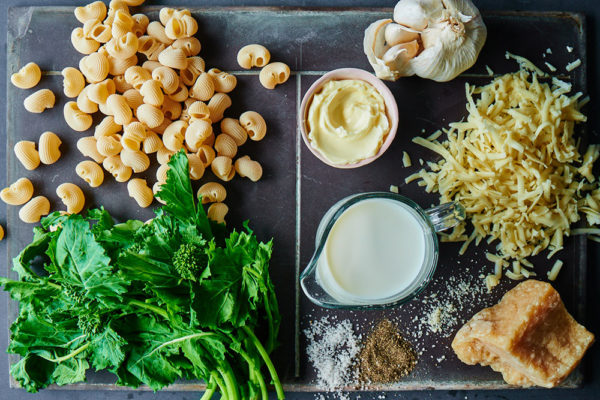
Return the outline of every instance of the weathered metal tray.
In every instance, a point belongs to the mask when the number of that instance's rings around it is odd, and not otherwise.
[[[230,71],[238,75],[239,87],[232,93],[233,105],[225,114],[234,117],[251,108],[266,116],[269,130],[264,142],[247,144],[239,150],[263,163],[265,174],[258,184],[236,178],[226,185],[229,193],[230,225],[238,226],[247,218],[261,239],[276,238],[271,268],[282,311],[281,344],[273,357],[288,391],[317,391],[315,371],[306,359],[303,331],[314,320],[326,315],[353,320],[358,330],[366,332],[373,323],[386,316],[397,321],[421,353],[416,370],[400,382],[365,389],[372,390],[506,388],[499,374],[488,368],[467,366],[458,361],[449,347],[454,331],[476,311],[497,301],[502,294],[517,283],[505,280],[490,294],[483,292],[471,296],[456,314],[455,320],[436,333],[429,332],[420,320],[427,312],[432,294],[444,295],[457,279],[467,279],[473,287],[482,285],[479,274],[486,274],[493,268],[485,259],[485,247],[471,248],[462,258],[457,255],[458,245],[442,244],[437,272],[426,292],[409,304],[392,310],[351,312],[326,310],[313,306],[299,291],[298,277],[314,250],[314,234],[321,216],[338,199],[360,191],[387,190],[391,184],[400,186],[400,192],[425,207],[436,202],[435,196],[427,194],[415,184],[404,185],[404,178],[420,168],[418,159],[431,160],[436,156],[412,143],[411,138],[424,132],[430,133],[465,115],[464,82],[479,84],[489,81],[486,64],[497,74],[516,70],[516,64],[503,58],[506,50],[526,56],[539,66],[548,61],[559,68],[557,73],[572,81],[576,90],[586,89],[585,23],[581,14],[540,12],[500,12],[483,14],[488,30],[488,39],[477,64],[463,75],[448,83],[437,83],[416,78],[407,78],[388,85],[396,96],[400,111],[400,127],[394,143],[384,156],[372,164],[356,170],[338,170],[322,164],[304,146],[296,129],[296,114],[303,94],[312,82],[326,71],[341,67],[370,68],[362,51],[363,30],[375,19],[391,17],[391,9],[354,9],[200,8],[191,10],[199,22],[202,53],[208,66]],[[8,19],[8,72],[12,73],[29,61],[36,61],[46,73],[37,88],[51,88],[57,96],[56,107],[39,115],[27,113],[21,103],[32,90],[19,90],[9,84],[7,94],[7,173],[8,183],[27,175],[34,183],[36,193],[48,196],[55,210],[62,208],[54,190],[61,182],[81,183],[90,206],[102,204],[117,217],[146,219],[152,216],[151,209],[141,210],[127,194],[126,186],[108,177],[100,188],[91,191],[74,173],[75,165],[84,158],[74,147],[78,138],[89,133],[75,133],[64,122],[61,109],[67,100],[62,92],[61,70],[68,66],[77,66],[80,55],[70,46],[70,31],[78,25],[71,8],[61,7],[10,8]],[[566,265],[555,284],[570,311],[581,321],[585,310],[586,240],[577,237],[568,240],[560,257]],[[273,60],[286,62],[294,71],[289,81],[273,91],[263,90],[258,81],[258,71],[239,71],[235,55],[241,46],[252,42],[262,43],[271,50]],[[29,172],[20,165],[12,150],[14,143],[23,139],[36,140],[46,129],[58,133],[62,140],[62,158],[58,163]],[[13,277],[10,260],[31,240],[31,227],[18,220],[18,207],[8,207],[8,261],[3,271]],[[87,383],[69,385],[69,389],[117,389],[110,374],[89,374]],[[554,261],[539,257],[532,260],[540,278]],[[169,388],[175,390],[202,390],[200,382],[181,382]],[[582,375],[579,369],[564,383],[564,387],[576,387],[582,382]],[[563,66],[579,57],[584,65],[567,76]],[[403,149],[410,153],[415,167],[402,168],[400,160]],[[17,312],[17,303],[10,301],[8,317],[12,322]],[[152,19],[157,19],[158,7],[144,9]],[[154,183],[155,166],[142,175]],[[566,52],[566,45],[574,47],[573,53]],[[553,53],[543,55],[548,47]],[[202,183],[212,175],[208,172]]]

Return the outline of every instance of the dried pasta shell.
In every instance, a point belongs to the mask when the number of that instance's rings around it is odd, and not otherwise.
[[[41,217],[47,215],[50,210],[50,202],[46,197],[42,196],[37,196],[25,204],[19,211],[19,217],[23,222],[28,223],[35,223],[40,221]]]
[[[135,178],[130,180],[127,185],[129,196],[133,198],[137,203],[140,207],[145,208],[151,205],[154,198],[154,195],[152,189],[148,187],[145,179]]]
[[[123,148],[133,150],[139,150],[142,142],[147,136],[147,132],[145,126],[140,122],[130,122],[124,129],[124,133],[121,139],[121,143]]]
[[[193,120],[186,129],[185,134],[185,140],[186,144],[191,151],[196,151],[203,143],[213,132],[212,126],[210,121],[204,120]]]
[[[290,68],[286,64],[279,62],[275,62],[267,65],[260,71],[259,76],[260,83],[267,89],[273,89],[279,84],[281,84],[287,81],[290,75]]]
[[[61,154],[59,147],[62,142],[59,137],[54,133],[49,131],[45,131],[40,137],[39,142],[39,153],[40,161],[44,164],[48,165],[54,163],[60,158]]]
[[[254,182],[258,181],[262,176],[263,171],[261,165],[257,161],[251,160],[249,156],[244,156],[237,159],[234,164],[236,172],[242,177],[247,177]]]
[[[30,200],[33,194],[34,190],[33,184],[29,179],[25,178],[19,178],[19,179],[7,187],[0,191],[0,197],[6,204],[13,205],[20,205],[24,204]]]
[[[164,66],[160,66],[152,71],[152,77],[155,81],[159,82],[165,94],[169,95],[175,92],[179,86],[179,78],[177,73],[172,69],[168,67]]]
[[[152,105],[148,104],[143,104],[138,107],[136,111],[136,115],[139,121],[145,124],[149,129],[157,128],[163,123],[164,119],[164,115],[160,109]]]
[[[212,162],[215,158],[215,152],[211,145],[201,145],[197,152],[196,153],[203,163],[204,167],[207,168]]]
[[[149,168],[150,164],[150,160],[148,156],[144,152],[137,150],[132,150],[124,147],[120,154],[123,164],[131,168],[134,173],[139,173],[144,171]]]
[[[131,88],[123,93],[123,97],[126,99],[127,103],[132,110],[137,110],[138,107],[144,103],[143,98],[139,91],[134,88]]]
[[[151,21],[146,29],[146,34],[163,44],[168,45],[172,44],[173,40],[169,38],[166,34],[164,26],[160,22],[156,21]]]
[[[237,146],[233,138],[231,138],[228,134],[223,133],[216,136],[214,147],[216,151],[218,156],[225,156],[231,158],[235,157],[237,153]]]
[[[139,44],[138,38],[135,34],[131,32],[127,32],[126,34],[118,38],[114,37],[109,41],[105,45],[106,50],[112,57],[125,59],[133,56],[137,52]]]
[[[176,17],[180,17],[184,15],[192,16],[190,10],[184,9],[178,10],[171,8],[165,7],[160,10],[159,14],[159,18],[160,22],[164,25],[166,25],[171,18]]]
[[[103,80],[108,76],[109,70],[109,65],[107,57],[103,54],[99,52],[96,52],[84,57],[80,60],[79,65],[79,69],[85,77],[87,81],[91,83],[95,83],[99,82]]]
[[[138,38],[145,34],[147,27],[149,24],[149,18],[144,14],[136,14],[132,16],[132,17],[134,21],[134,25],[132,29],[132,31]]]
[[[108,25],[112,25],[113,22],[117,11],[121,10],[126,12],[129,13],[129,9],[127,5],[124,0],[110,0],[109,5],[108,13],[106,18],[104,22]]]
[[[40,89],[32,94],[25,98],[24,102],[24,106],[26,110],[32,113],[41,113],[45,110],[49,108],[53,108],[55,103],[55,95],[51,90],[47,89]]]
[[[248,134],[249,138],[254,141],[259,141],[263,139],[266,134],[267,128],[266,123],[262,116],[258,113],[254,111],[247,111],[240,115],[239,119],[240,125],[242,125]]]
[[[195,56],[199,54],[201,50],[201,43],[197,38],[193,37],[188,37],[186,38],[181,38],[174,41],[171,45],[174,48],[178,48],[182,49],[185,53],[187,57]]]
[[[147,137],[143,140],[143,151],[147,154],[156,153],[163,145],[163,143],[159,136],[153,131],[148,131]]]
[[[113,77],[113,82],[115,83],[116,91],[119,93],[123,93],[128,90],[133,88],[134,87],[127,82],[126,81],[124,75],[120,75]]]
[[[11,75],[11,81],[13,85],[19,88],[24,89],[28,89],[33,87],[37,85],[41,79],[41,70],[37,64],[32,61],[24,66],[17,72]]]
[[[204,145],[213,146],[214,146],[215,140],[215,136],[214,131],[203,143]]]
[[[215,92],[214,82],[211,76],[207,72],[202,72],[197,78],[193,86],[189,91],[189,95],[193,98],[202,101],[209,101],[213,96]]]
[[[56,192],[59,197],[65,206],[67,206],[67,214],[76,214],[80,212],[83,208],[85,204],[85,197],[82,190],[76,185],[71,183],[63,183],[57,187]]]
[[[147,81],[152,79],[152,76],[150,72],[144,68],[139,66],[131,66],[125,71],[124,75],[126,82],[132,85],[134,89],[140,90],[143,84]]]
[[[197,56],[187,57],[187,68],[180,70],[179,76],[181,81],[187,85],[192,86],[200,74],[205,71],[205,61],[201,57]]]
[[[197,193],[197,197],[201,197],[201,203],[204,204],[218,202],[223,202],[225,199],[227,194],[224,186],[219,183],[215,182],[208,182],[200,187]]]
[[[137,55],[134,55],[128,58],[116,58],[110,55],[107,56],[109,64],[109,73],[112,75],[123,75],[128,68],[137,64],[138,60]]]
[[[157,181],[161,183],[165,183],[167,180],[167,173],[170,168],[171,167],[167,164],[163,164],[157,169],[156,173],[156,177]]]
[[[261,45],[257,44],[252,44],[242,47],[238,52],[237,57],[237,61],[240,66],[245,69],[250,69],[253,67],[259,67],[261,68],[268,64],[270,60],[270,53],[268,49]]]
[[[143,97],[144,103],[149,104],[156,107],[160,107],[164,100],[164,95],[162,91],[160,82],[153,79],[145,81],[140,89],[140,93]]]
[[[120,125],[124,125],[128,124],[131,120],[133,116],[132,111],[128,104],[126,100],[122,95],[116,94],[111,94],[106,101],[106,105],[111,114],[114,118],[115,123]]]
[[[85,37],[90,38],[100,43],[105,43],[109,41],[112,37],[111,27],[107,25],[102,23],[101,20],[89,20],[84,23],[83,30]]]
[[[89,95],[88,97],[89,86],[86,86],[78,95],[76,100],[77,108],[81,111],[90,114],[94,113],[98,111],[98,104],[90,100]]]
[[[14,146],[14,152],[16,157],[27,170],[34,170],[39,166],[40,162],[40,157],[38,152],[35,147],[36,147],[35,142],[31,141],[18,141]]]
[[[172,123],[167,127],[163,134],[163,142],[165,147],[169,150],[175,152],[179,150],[183,147],[183,143],[185,139],[186,132],[188,128],[188,124],[185,122],[180,120]]]
[[[89,187],[96,187],[100,186],[103,182],[104,178],[104,173],[101,167],[95,162],[90,160],[86,160],[77,164],[76,169],[76,174],[91,186]]]
[[[179,102],[183,101],[188,98],[188,91],[187,87],[182,83],[184,82],[180,82],[178,87],[176,91],[169,95],[168,97],[174,101],[178,101]]]
[[[209,100],[208,107],[210,111],[210,120],[214,123],[219,122],[223,117],[224,111],[232,105],[231,98],[227,94],[221,93],[217,93]]]
[[[91,54],[98,50],[101,44],[101,43],[93,39],[85,37],[85,35],[82,27],[77,27],[72,31],[71,36],[71,42],[73,46],[79,53],[86,54]]]
[[[122,10],[117,10],[114,15],[114,18],[111,27],[112,38],[119,38],[126,35],[127,33],[131,32],[134,26],[135,22],[132,17],[129,13]]]
[[[76,18],[79,22],[84,23],[90,20],[101,20],[105,18],[107,13],[107,9],[105,4],[101,1],[96,1],[84,6],[75,8],[74,13]]]
[[[224,181],[230,181],[235,175],[235,169],[233,168],[232,159],[228,157],[222,156],[218,156],[212,161],[211,165],[211,169],[215,176],[220,179]]]
[[[104,157],[108,157],[119,154],[123,148],[120,141],[122,137],[119,135],[113,135],[109,136],[102,136],[98,138],[96,143],[98,152]]]
[[[157,39],[153,37],[144,35],[138,38],[138,51],[146,56],[148,60],[152,60],[156,61],[158,59],[158,55],[166,48],[166,45],[162,43]]]
[[[207,217],[212,220],[220,224],[225,224],[225,217],[229,210],[228,206],[223,203],[212,203],[208,208],[207,213]]]
[[[84,156],[92,158],[96,163],[102,163],[106,157],[99,153],[97,149],[97,139],[93,136],[85,136],[87,137],[80,138],[77,142],[77,148]]]
[[[178,39],[190,37],[194,35],[198,30],[198,25],[195,19],[188,15],[183,15],[170,18],[165,26],[165,32],[167,36],[171,39]]]
[[[208,74],[213,78],[214,88],[216,92],[224,93],[228,93],[232,91],[236,87],[237,83],[237,78],[233,75],[215,68],[213,68],[208,71]]]
[[[66,96],[72,98],[77,97],[81,92],[84,88],[86,84],[85,79],[83,75],[78,69],[71,67],[65,67],[61,73],[63,77],[63,90]]]
[[[207,104],[201,101],[193,101],[187,108],[187,113],[192,120],[210,120],[210,110]]]
[[[108,136],[113,135],[121,131],[122,127],[121,125],[115,123],[113,116],[106,116],[95,128],[94,137],[97,139],[102,136]]]
[[[225,133],[231,137],[234,141],[237,146],[241,146],[247,141],[248,135],[245,129],[242,127],[237,119],[229,118],[224,118],[220,124],[221,132]]]
[[[139,6],[143,4],[145,0],[120,0],[123,1],[126,5],[134,7]]]
[[[177,69],[185,69],[187,66],[187,57],[182,49],[175,49],[171,47],[167,47],[158,55],[158,60],[162,65]]]
[[[203,162],[196,154],[192,153],[188,153],[187,155],[189,166],[189,175],[191,180],[198,180],[202,178],[205,172],[205,168]]]
[[[175,152],[170,150],[163,146],[162,148],[157,151],[157,160],[160,164],[164,164],[168,163],[171,157]]]
[[[89,99],[94,102],[98,104],[104,104],[107,100],[110,95],[116,93],[116,88],[114,83],[112,79],[105,79],[104,81],[94,84],[89,85],[86,92]]]
[[[161,111],[162,111],[164,116],[172,120],[177,119],[181,116],[182,111],[182,107],[180,103],[173,100],[168,97],[165,97],[163,103],[161,107]]]
[[[147,70],[151,73],[153,73],[155,69],[162,67],[163,67],[158,61],[146,60],[142,65],[143,68]],[[169,67],[164,67],[166,68],[168,68]]]
[[[152,128],[155,133],[162,135],[166,129],[173,121],[165,117],[164,116],[163,123],[158,126],[159,127]]]
[[[103,165],[104,169],[111,173],[117,182],[123,182],[128,181],[132,174],[132,169],[129,167],[124,165],[119,155],[114,155],[109,157],[108,157],[103,161]]]
[[[71,101],[66,103],[63,110],[64,118],[69,127],[74,130],[80,132],[85,131],[91,127],[93,121],[92,116],[85,113],[79,109],[76,102]]]

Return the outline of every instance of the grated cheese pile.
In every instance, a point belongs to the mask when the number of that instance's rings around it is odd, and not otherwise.
[[[429,192],[439,192],[441,203],[457,201],[463,205],[474,228],[471,234],[467,236],[465,224],[458,225],[451,234],[442,237],[442,241],[464,241],[461,255],[472,241],[478,244],[485,238],[488,243],[496,241],[498,254],[488,254],[488,259],[496,264],[496,273],[485,278],[489,288],[498,283],[504,268],[513,268],[506,274],[513,279],[521,279],[535,274],[524,267],[533,267],[525,258],[549,249],[548,259],[563,247],[563,237],[570,235],[570,225],[580,219],[580,212],[585,214],[590,225],[600,223],[600,189],[594,184],[593,165],[600,153],[598,145],[589,146],[583,157],[578,150],[578,142],[574,136],[574,125],[587,119],[579,110],[589,99],[580,100],[581,92],[568,97],[572,85],[554,78],[548,83],[539,81],[539,69],[523,58],[511,55],[522,66],[519,71],[498,77],[484,87],[474,87],[466,83],[467,110],[469,114],[466,121],[451,123],[449,129],[444,129],[447,139],[443,142],[417,137],[413,141],[441,155],[442,159],[438,163],[428,162],[429,171],[423,169],[407,178],[406,183],[415,180]]]

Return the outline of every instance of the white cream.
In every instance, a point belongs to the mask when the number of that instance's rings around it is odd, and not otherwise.
[[[410,207],[400,202],[388,199],[376,198],[361,201],[351,206],[337,219],[328,236],[318,264],[318,276],[325,290],[335,298],[349,300],[353,299],[358,302],[368,302],[391,297],[403,291],[416,280],[424,264],[426,255],[431,245],[426,236],[421,217]]]

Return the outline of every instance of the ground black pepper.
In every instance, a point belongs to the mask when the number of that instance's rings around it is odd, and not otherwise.
[[[368,336],[365,341],[359,354],[359,359],[358,363],[360,380],[364,383],[386,383],[398,381],[402,377],[409,374],[414,368],[417,362],[417,356],[410,343],[405,340],[400,333],[397,326],[387,319],[383,319]]]

